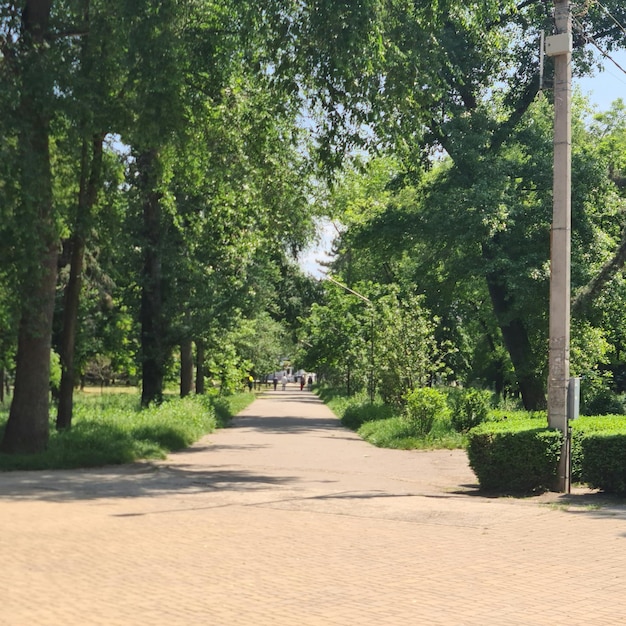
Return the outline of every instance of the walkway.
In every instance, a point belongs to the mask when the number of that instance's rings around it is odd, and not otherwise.
[[[437,625],[626,625],[626,508],[620,505],[591,506],[553,494],[531,500],[489,499],[477,494],[475,480],[461,451],[416,452],[375,449],[344,429],[315,395],[295,389],[265,393],[235,420],[232,427],[215,433],[164,462],[81,471],[0,474],[0,625],[15,626],[166,626]]]

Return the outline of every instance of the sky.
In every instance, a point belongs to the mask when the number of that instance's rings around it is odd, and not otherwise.
[[[612,102],[621,97],[626,104],[626,50],[620,50],[622,51],[609,53],[610,55],[624,70],[623,72],[608,59],[602,59],[603,71],[597,73],[592,77],[574,80],[574,86],[578,86],[582,90],[583,94],[588,95],[593,103],[597,106],[599,111],[605,111],[609,109]]]
[[[620,70],[614,63],[607,59],[601,61],[602,71],[598,71],[594,76],[574,79],[573,86],[581,89],[582,93],[588,96],[599,112],[607,111],[616,99],[621,98],[626,104],[626,49],[609,54],[625,71]],[[332,224],[323,221],[320,225],[320,243],[307,250],[300,259],[300,264],[304,271],[318,278],[322,278],[325,270],[318,265],[320,260],[329,261],[327,251],[336,232]]]

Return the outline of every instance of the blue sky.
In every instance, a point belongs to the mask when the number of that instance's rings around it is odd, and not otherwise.
[[[584,94],[588,95],[593,103],[598,107],[599,111],[605,111],[609,109],[612,102],[621,97],[626,104],[626,73],[623,72],[608,59],[602,59],[603,71],[597,73],[593,77],[575,80],[574,85],[579,87]],[[626,71],[626,50],[620,50],[622,51],[610,53],[611,57]]]

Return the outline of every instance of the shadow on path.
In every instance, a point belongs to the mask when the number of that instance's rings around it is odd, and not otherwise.
[[[301,479],[296,476],[274,476],[250,471],[213,468],[209,470],[198,470],[197,466],[185,465],[170,466],[166,465],[136,464],[92,470],[67,470],[39,472],[17,472],[3,476],[0,485],[0,499],[52,501],[95,500],[107,498],[133,498],[152,497],[170,493],[184,494],[189,493],[227,491],[250,492],[280,485],[299,483]]]
[[[260,415],[240,415],[232,420],[228,428],[250,428],[273,434],[290,433],[297,432],[301,433],[321,430],[348,431],[337,418],[306,418],[295,416],[273,417],[264,417]]]

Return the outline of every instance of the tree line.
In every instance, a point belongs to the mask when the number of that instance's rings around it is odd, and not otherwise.
[[[279,320],[292,331],[320,290],[290,262],[311,238],[317,212],[332,211],[345,225],[336,270],[349,286],[370,280],[388,301],[389,310],[427,308],[435,320],[437,346],[454,345],[459,363],[469,356],[458,348],[478,326],[494,360],[502,357],[501,376],[510,364],[526,405],[540,406],[543,396],[540,350],[542,331],[541,297],[529,297],[545,277],[545,212],[549,196],[547,154],[550,66],[545,70],[544,98],[540,100],[538,35],[553,26],[550,5],[540,0],[423,3],[380,0],[269,0],[263,3],[229,0],[26,0],[0,3],[0,240],[0,354],[3,367],[15,366],[14,391],[1,449],[6,452],[30,452],[44,449],[48,437],[51,346],[61,357],[56,427],[71,426],[74,385],[87,360],[106,355],[118,370],[138,368],[144,406],[160,400],[173,357],[179,359],[181,394],[192,391],[195,344],[196,390],[202,392],[205,367],[225,381],[264,358],[259,347]],[[620,281],[620,163],[611,161],[613,144],[605,142],[606,153],[591,167],[581,158],[581,245],[603,244],[580,252],[580,307],[592,333],[604,328],[596,302],[610,281]],[[363,151],[387,155],[395,163],[376,203],[364,195],[365,211],[341,193],[342,169],[350,156]],[[621,44],[626,11],[619,0],[604,3],[610,15],[594,4],[578,8],[577,19],[587,34],[577,36],[577,68],[589,65],[586,37],[610,48]],[[322,181],[331,181],[335,189],[331,202],[321,198]],[[459,367],[449,354],[442,362],[451,371]],[[387,328],[401,314],[388,314]],[[514,269],[521,258],[527,270]]]
[[[342,227],[335,243],[334,277],[371,300],[377,324],[370,328],[370,315],[349,293],[329,284],[325,303],[315,308],[303,330],[304,358],[312,364],[321,358],[327,377],[350,388],[371,386],[365,345],[379,346],[373,357],[376,389],[398,403],[409,388],[438,381],[491,388],[498,395],[516,395],[529,411],[546,408],[550,234],[552,206],[552,65],[540,68],[540,31],[551,32],[553,16],[550,2],[482,3],[469,6],[399,3],[387,14],[379,32],[384,65],[372,73],[366,121],[379,146],[379,156],[343,173],[330,200],[328,211]],[[598,114],[579,96],[575,102],[573,143],[573,298],[572,373],[582,377],[589,410],[624,410],[616,395],[626,391],[623,333],[624,185],[625,107],[620,100],[607,112]],[[576,72],[589,69],[591,40],[608,48],[623,47],[624,8],[614,2],[603,6],[573,6]],[[433,355],[426,363],[414,362],[411,340],[422,346],[416,353]],[[388,315],[388,297],[399,299],[396,316]],[[424,320],[433,326],[425,337]],[[357,87],[367,91],[365,79]]]

